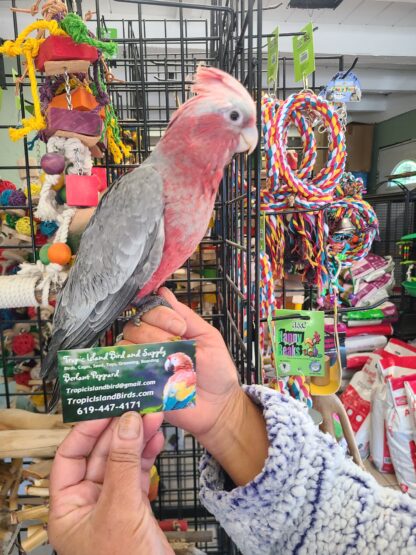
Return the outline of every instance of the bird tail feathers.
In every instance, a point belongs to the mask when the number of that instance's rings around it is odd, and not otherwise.
[[[42,378],[50,380],[57,377],[57,355],[58,351],[62,348],[62,343],[66,334],[62,331],[58,330],[54,334],[49,343],[47,352],[46,357],[42,360],[41,375]]]

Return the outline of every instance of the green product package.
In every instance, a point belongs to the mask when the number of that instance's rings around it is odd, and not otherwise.
[[[268,38],[267,66],[267,84],[277,83],[278,70],[279,60],[279,27],[276,27],[272,33],[272,36]]]
[[[311,74],[315,71],[315,57],[314,50],[313,27],[312,21],[301,30],[302,35],[296,36],[293,37],[294,74],[295,80],[297,82],[301,81]]]
[[[139,345],[127,345],[63,351],[58,352],[58,374],[61,391],[64,422],[73,422],[119,416],[125,412],[133,410],[144,414],[148,413],[180,409],[195,406],[196,398],[195,341],[180,341]]]
[[[363,321],[370,320],[375,320],[384,319],[385,316],[382,310],[375,308],[377,309],[372,309],[356,311],[346,312],[346,320],[349,321],[353,320],[356,321],[365,320]]]
[[[276,363],[277,376],[281,377],[293,375],[314,376],[321,376],[325,374],[325,352],[324,341],[325,337],[324,318],[324,312],[319,311],[291,310],[284,309],[276,311],[276,319],[272,326],[273,350]]]

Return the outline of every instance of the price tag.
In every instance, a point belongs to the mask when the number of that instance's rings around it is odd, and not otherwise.
[[[303,80],[315,71],[315,56],[314,51],[313,28],[312,22],[309,22],[301,31],[302,35],[293,37],[294,72],[295,76],[295,81],[298,82]]]
[[[118,38],[118,32],[117,28],[104,27],[100,27],[100,33],[101,39],[113,40]],[[110,57],[110,59],[117,58],[118,54],[118,49],[117,49],[114,55]],[[97,35],[99,34],[97,28]]]
[[[132,410],[142,414],[180,409],[196,406],[195,341],[173,341],[172,342],[138,345],[128,345],[87,349],[60,351],[58,355],[58,367],[61,392],[64,422],[72,422],[118,416]]]
[[[273,83],[277,84],[278,69],[279,61],[279,27],[276,27],[272,33],[272,37],[268,37],[268,43],[267,66],[267,83],[269,84]]]

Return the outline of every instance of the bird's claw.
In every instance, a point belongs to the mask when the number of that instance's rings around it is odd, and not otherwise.
[[[133,303],[132,306],[137,310],[132,318],[133,323],[137,326],[140,326],[142,322],[141,321],[142,316],[151,310],[159,306],[165,306],[171,308],[170,304],[162,297],[158,295],[149,295],[138,301]]]

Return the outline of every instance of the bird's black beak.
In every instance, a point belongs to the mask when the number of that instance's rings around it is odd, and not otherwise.
[[[174,369],[174,366],[172,362],[168,360],[165,363],[164,367],[166,372],[171,373],[173,373]]]

